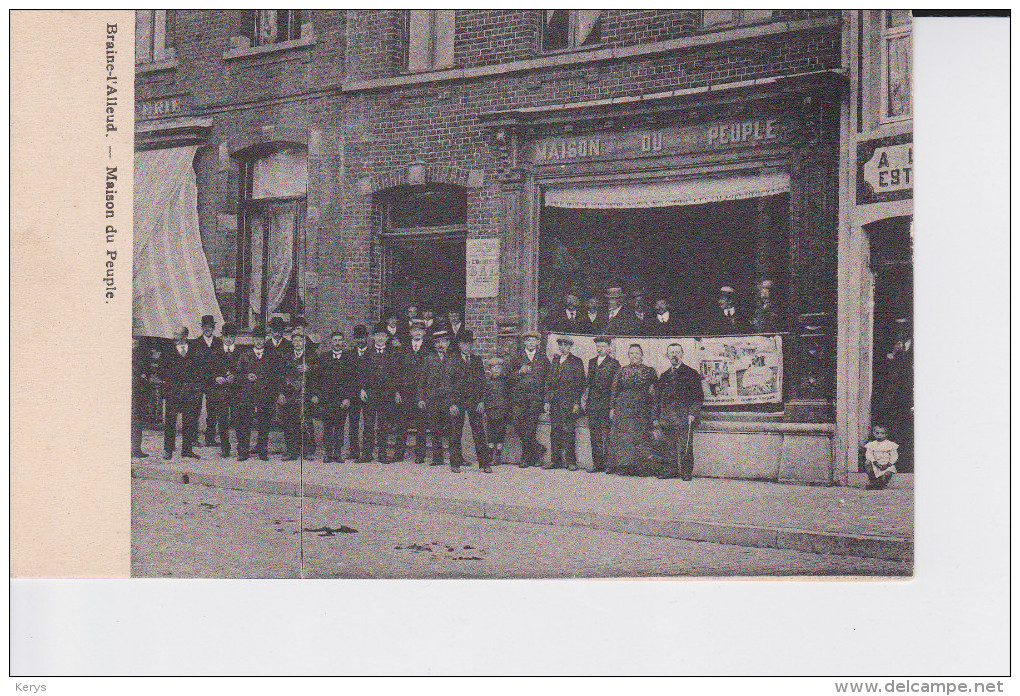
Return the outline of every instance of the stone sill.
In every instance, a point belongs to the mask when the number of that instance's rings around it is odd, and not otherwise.
[[[135,75],[137,76],[164,71],[177,69],[179,65],[177,59],[166,60],[145,64],[135,64]]]
[[[618,59],[628,59],[740,40],[839,26],[841,19],[833,17],[825,17],[788,22],[774,22],[709,33],[692,35],[670,40],[641,45],[613,48],[578,49],[495,65],[405,74],[387,78],[345,81],[343,88],[345,92],[364,91],[436,82],[494,76],[545,68],[575,65]]]
[[[314,36],[303,37],[299,39],[271,44],[245,48],[233,49],[223,52],[223,60],[235,60],[287,51],[300,48],[305,48],[314,45],[316,42]]]

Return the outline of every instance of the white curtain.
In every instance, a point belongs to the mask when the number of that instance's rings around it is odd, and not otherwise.
[[[641,208],[691,205],[769,196],[788,192],[790,187],[789,175],[784,172],[713,179],[701,179],[672,182],[556,189],[550,189],[545,192],[545,205],[553,207],[595,209]]]
[[[582,46],[591,33],[602,12],[601,10],[577,10],[576,46]]]
[[[271,205],[264,214],[253,216],[250,223],[252,234],[252,253],[250,301],[251,311],[255,314],[261,315],[262,299],[263,269],[268,265],[267,290],[267,316],[272,316],[284,299],[289,281],[294,269],[294,249],[296,234],[297,215],[300,211],[297,203],[282,203]],[[263,247],[268,235],[268,264],[263,263]]]
[[[253,175],[252,200],[306,196],[307,187],[307,167],[305,151],[283,150],[256,160]]]
[[[135,154],[134,220],[133,329],[139,335],[170,338],[182,326],[187,326],[193,336],[200,332],[201,315],[212,314],[219,325],[223,321],[201,239],[198,222],[196,177],[192,165],[196,146],[141,151]]]

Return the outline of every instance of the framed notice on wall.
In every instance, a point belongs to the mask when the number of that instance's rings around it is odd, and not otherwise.
[[[500,241],[498,237],[487,239],[468,239],[466,254],[466,298],[492,298],[498,296],[499,288],[499,261]]]

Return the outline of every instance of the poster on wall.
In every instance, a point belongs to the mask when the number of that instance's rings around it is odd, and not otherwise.
[[[499,263],[500,241],[498,237],[487,239],[467,239],[467,259],[466,298],[491,298],[498,297],[499,289]]]
[[[679,343],[684,350],[683,362],[701,374],[705,404],[722,405],[739,405],[773,403],[781,403],[783,386],[782,336],[773,334],[702,337],[614,337],[609,352],[625,366],[629,362],[627,353],[630,345],[637,344],[642,347],[644,364],[651,365],[659,375],[670,367],[665,350],[671,343]],[[586,362],[596,355],[594,337],[589,335],[572,335],[574,342],[573,353]],[[547,345],[548,356],[552,359],[557,352],[557,339],[564,334],[550,333]]]

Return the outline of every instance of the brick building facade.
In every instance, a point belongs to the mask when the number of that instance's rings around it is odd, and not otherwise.
[[[741,226],[710,228],[708,238],[735,235],[747,256],[734,268],[722,260],[690,283],[698,303],[711,284],[730,283],[750,302],[755,283],[769,276],[779,286],[785,391],[779,409],[722,410],[705,419],[702,447],[736,463],[708,473],[832,481],[836,312],[841,132],[849,103],[844,70],[844,23],[840,11],[593,11],[493,10],[419,11],[195,11],[154,14],[150,21],[163,24],[163,47],[153,45],[136,76],[139,150],[186,144],[195,145],[200,236],[222,313],[246,326],[268,314],[302,312],[319,334],[378,318],[385,308],[428,301],[461,307],[483,354],[514,351],[519,332],[539,326],[540,312],[569,285],[656,283],[633,259],[603,267],[574,232],[595,225],[652,225],[652,212],[617,217],[611,199],[647,189],[680,198],[691,181],[713,192],[704,201],[727,206],[721,191],[732,181],[751,187],[738,208],[720,208],[723,218],[741,218]],[[467,297],[465,243],[486,239],[499,240],[499,289],[496,297]],[[293,224],[294,252],[289,280],[251,272],[261,258],[274,258],[269,229]],[[281,153],[307,162],[306,187],[258,198]],[[549,204],[575,195],[604,197],[593,212]],[[764,455],[768,475],[755,468]],[[688,254],[690,239],[676,248]],[[725,244],[711,253],[726,256]]]

